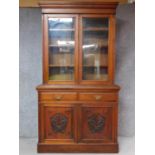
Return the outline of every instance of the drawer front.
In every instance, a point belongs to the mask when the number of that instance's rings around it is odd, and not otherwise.
[[[75,92],[71,93],[73,92],[42,92],[41,94],[40,92],[39,99],[42,101],[73,101],[77,100],[77,93]]]
[[[80,93],[79,96],[79,100],[82,101],[117,101],[118,97],[117,93]]]

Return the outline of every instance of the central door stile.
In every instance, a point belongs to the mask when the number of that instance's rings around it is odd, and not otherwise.
[[[83,82],[82,81],[82,63],[83,65],[82,59],[83,61],[82,56],[82,39],[83,41],[82,34],[82,15],[79,15],[78,19],[79,17],[79,83]]]
[[[75,47],[76,45],[75,54],[75,59],[74,57],[75,61],[75,66],[76,70],[75,77],[76,84],[79,84],[79,16],[80,15],[76,14],[76,20],[75,24],[76,22],[75,29]]]
[[[82,122],[81,118],[82,120],[81,113],[81,104],[77,104],[77,108],[76,106],[77,110],[77,124],[76,122],[77,126],[77,143],[80,143],[81,139],[81,120]]]

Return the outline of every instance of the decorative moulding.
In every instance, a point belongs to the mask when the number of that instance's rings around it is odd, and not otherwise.
[[[92,0],[41,0],[43,2],[51,2],[51,3],[55,1],[56,2],[70,2],[74,3],[81,2],[89,2],[87,3],[92,2],[112,2],[125,3],[132,2],[136,0],[94,0],[96,1]],[[19,7],[40,7],[39,4],[40,0],[21,0],[19,2]]]

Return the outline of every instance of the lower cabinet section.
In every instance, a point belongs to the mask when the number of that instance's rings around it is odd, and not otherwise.
[[[117,115],[117,103],[108,103],[67,103],[69,104],[63,103],[40,103],[39,120],[39,135],[38,152],[92,152],[107,152],[118,152],[117,137],[117,129],[116,125]],[[71,148],[68,151],[67,148]],[[89,148],[91,150],[86,150]]]
[[[88,104],[66,104],[68,105],[61,103],[57,104],[53,104],[47,103],[49,104],[40,104],[42,111],[39,112],[43,114],[40,117],[40,122],[44,137],[41,139],[45,140],[58,141],[63,142],[67,141],[67,142],[71,141],[78,142],[94,143],[98,142],[99,143],[110,142],[114,141],[115,137],[116,130],[114,127],[115,122],[114,121],[117,117],[118,116],[114,114],[117,109],[117,107],[116,103],[103,103],[105,104],[100,103],[92,104],[94,103]]]

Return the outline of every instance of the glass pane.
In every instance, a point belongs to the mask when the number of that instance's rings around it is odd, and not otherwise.
[[[84,29],[91,28],[103,28],[101,29],[105,28],[108,28],[108,21],[109,23],[108,18],[84,18],[83,21],[83,27]]]
[[[49,29],[49,80],[57,80],[55,81],[62,80],[74,80],[74,62],[75,42],[75,19],[73,18],[49,18],[49,25],[48,23]]]
[[[108,24],[109,26],[108,18],[83,18],[83,47],[82,45],[83,53],[83,80],[101,80],[105,81],[108,80]]]

